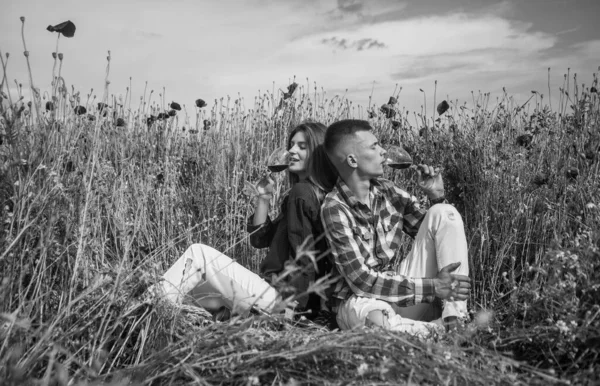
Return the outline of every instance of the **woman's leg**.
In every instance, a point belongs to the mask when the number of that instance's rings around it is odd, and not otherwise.
[[[161,284],[163,295],[170,301],[192,303],[213,311],[225,305],[235,313],[247,313],[253,305],[267,312],[271,311],[277,300],[278,292],[259,276],[215,249],[203,244],[193,244],[185,252],[169,269],[163,276]]]
[[[438,204],[431,207],[427,213],[416,237],[410,254],[399,264],[398,273],[410,277],[435,277],[440,269],[452,263],[461,262],[460,266],[453,274],[469,275],[469,271],[467,243],[462,218],[458,212],[453,206],[446,204]],[[467,317],[467,306],[466,301],[447,301],[443,302],[441,315],[437,303],[427,304],[419,304],[409,307],[394,307],[397,313],[405,317],[417,320],[432,320],[441,317],[455,316],[460,318]]]

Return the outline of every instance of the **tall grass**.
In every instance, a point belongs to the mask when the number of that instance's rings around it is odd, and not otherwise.
[[[589,89],[568,76],[559,91],[560,105],[550,108],[538,91],[523,105],[506,93],[494,103],[487,94],[475,95],[471,104],[451,103],[451,109],[441,116],[423,112],[412,119],[395,105],[393,119],[375,107],[366,112],[339,95],[330,99],[314,85],[301,85],[289,100],[271,92],[256,97],[249,109],[243,99],[221,98],[208,107],[178,111],[174,117],[148,122],[148,118],[170,110],[164,100],[152,101],[153,91],[135,107],[127,96],[122,100],[109,94],[110,56],[102,100],[67,89],[58,70],[48,94],[35,93],[31,101],[10,93],[7,80],[2,82],[0,109],[0,320],[0,378],[9,383],[67,384],[68,380],[150,384],[201,382],[261,383],[285,382],[305,376],[313,382],[342,383],[353,379],[390,381],[455,382],[543,383],[571,379],[593,382],[598,354],[600,304],[598,268],[600,239],[599,103],[596,74]],[[166,304],[144,302],[144,292],[190,244],[200,242],[216,247],[256,272],[263,253],[250,248],[244,226],[252,208],[252,198],[245,186],[265,172],[264,162],[271,150],[283,144],[289,129],[307,118],[328,124],[346,117],[367,118],[371,110],[370,121],[384,144],[402,143],[418,161],[443,166],[448,198],[465,217],[474,290],[471,301],[472,309],[495,311],[492,325],[466,330],[447,341],[428,343],[388,334],[361,334],[302,330],[275,318],[261,317],[215,325],[204,310],[185,307],[176,311]],[[410,190],[413,185],[409,174],[390,171],[389,177]],[[272,212],[287,186],[280,176]],[[412,348],[412,364],[399,367],[407,349]],[[7,54],[2,61],[4,78],[8,79]],[[444,362],[449,352],[459,359]],[[382,371],[383,362],[395,372]],[[266,361],[249,360],[255,354]]]

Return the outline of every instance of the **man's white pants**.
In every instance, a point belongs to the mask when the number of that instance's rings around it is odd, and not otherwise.
[[[408,255],[399,265],[396,273],[413,278],[431,278],[436,277],[440,269],[450,264],[457,262],[461,263],[460,267],[452,273],[468,276],[469,270],[467,245],[462,217],[454,207],[448,204],[436,204],[429,209],[423,221],[415,238],[412,249]],[[372,311],[382,311],[388,315],[390,329],[399,331],[414,332],[419,332],[426,328],[435,328],[434,323],[427,323],[440,316],[438,311],[436,316],[435,304],[422,303],[407,307],[403,307],[377,299],[354,296],[344,302],[338,310],[337,319],[339,326],[343,329],[350,329],[365,325],[368,314]],[[467,301],[451,301],[447,300],[442,302],[442,310],[441,317],[456,316],[460,318],[467,317]]]
[[[160,295],[173,302],[193,304],[211,311],[217,310],[224,306],[230,309],[233,313],[246,314],[253,306],[268,312],[272,310],[278,298],[278,292],[258,275],[249,270],[222,253],[211,247],[201,244],[193,244],[185,252],[169,269],[163,276],[163,281],[157,285],[161,291]]]

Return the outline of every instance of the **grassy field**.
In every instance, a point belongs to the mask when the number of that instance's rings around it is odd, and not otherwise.
[[[3,385],[110,385],[223,384],[255,385],[344,384],[598,384],[600,333],[600,125],[600,103],[596,74],[586,87],[569,74],[559,91],[560,103],[550,107],[538,91],[525,103],[517,103],[509,94],[492,101],[488,94],[475,95],[470,103],[449,102],[449,110],[441,115],[433,109],[439,101],[429,101],[428,113],[410,115],[398,105],[359,107],[341,96],[328,97],[313,85],[299,85],[292,97],[264,94],[249,102],[226,98],[205,105],[188,100],[183,110],[146,89],[142,102],[132,101],[129,88],[122,99],[109,93],[109,63],[104,95],[85,95],[67,87],[59,71],[63,56],[57,55],[51,90],[29,100],[8,89],[7,55],[2,52],[3,75],[0,106],[0,375]],[[200,309],[187,307],[176,309],[157,301],[144,302],[144,292],[191,243],[202,242],[220,249],[254,271],[264,253],[250,248],[244,224],[253,207],[246,181],[256,181],[265,170],[264,162],[272,149],[283,144],[289,129],[308,118],[328,124],[346,117],[369,119],[384,144],[402,143],[416,159],[443,167],[448,198],[465,218],[474,288],[471,299],[473,323],[448,336],[422,341],[401,334],[372,330],[341,333],[313,326],[300,326],[278,317],[257,316],[218,323]],[[409,174],[398,172],[387,175],[411,192],[414,185]],[[287,186],[281,175],[273,207]]]

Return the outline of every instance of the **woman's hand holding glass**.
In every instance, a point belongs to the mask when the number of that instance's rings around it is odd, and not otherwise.
[[[256,189],[258,198],[264,200],[270,200],[273,196],[275,186],[275,182],[271,176],[271,174],[265,174],[258,182],[256,185]]]
[[[273,196],[275,189],[275,181],[273,178],[272,174],[286,170],[288,168],[290,155],[285,147],[279,147],[272,152],[267,161],[267,167],[270,171],[264,174],[262,178],[258,181],[254,187],[254,193],[260,200],[269,201]]]

